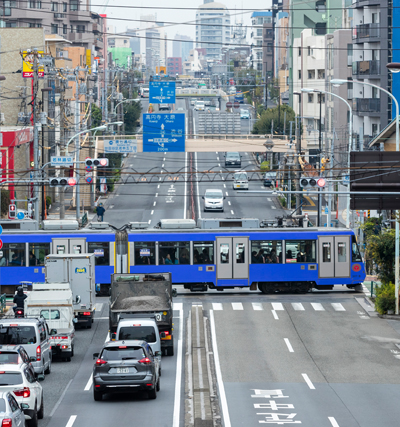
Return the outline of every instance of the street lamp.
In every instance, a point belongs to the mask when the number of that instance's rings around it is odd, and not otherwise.
[[[395,296],[396,302],[395,313],[399,315],[399,268],[400,262],[399,258],[400,254],[399,223],[396,219],[395,224]],[[395,104],[396,110],[396,123],[395,127],[396,133],[396,151],[399,151],[399,109],[399,105],[397,100],[391,93],[384,89],[374,84],[363,81],[353,81],[351,82],[362,84],[373,87],[385,93],[392,99]],[[390,71],[395,72],[400,71],[400,63],[390,63],[386,65]],[[330,82],[335,85],[340,85],[348,82],[347,80],[341,79],[332,79]],[[350,168],[350,151],[349,153],[349,170]]]

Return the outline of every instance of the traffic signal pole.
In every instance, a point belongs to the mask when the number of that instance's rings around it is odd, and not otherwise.
[[[33,49],[33,91],[32,95],[33,99],[32,105],[33,111],[33,123],[34,127],[33,144],[33,161],[34,165],[33,176],[34,180],[37,181],[39,172],[39,130],[40,122],[38,119],[37,105],[38,103],[38,53],[36,49]],[[33,194],[34,206],[34,219],[39,222],[39,187],[37,183],[34,183],[34,190]]]

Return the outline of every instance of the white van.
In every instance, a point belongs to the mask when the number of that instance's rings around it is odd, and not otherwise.
[[[196,111],[204,111],[205,109],[205,102],[203,101],[196,101],[196,103],[194,109]]]
[[[204,200],[204,210],[205,212],[209,210],[214,211],[218,210],[222,212],[224,211],[224,206],[223,201],[225,198],[223,194],[222,190],[216,189],[207,189],[204,196],[202,197]]]
[[[248,190],[249,188],[249,184],[248,179],[247,172],[243,171],[237,171],[234,173],[233,188],[234,190],[243,189]]]

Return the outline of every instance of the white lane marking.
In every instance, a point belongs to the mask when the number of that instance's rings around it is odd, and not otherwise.
[[[342,304],[340,303],[331,303],[331,304],[335,311],[346,311]]]
[[[271,206],[272,209],[276,209],[276,207],[275,206]]]
[[[201,218],[201,212],[202,212],[200,204],[200,200],[199,185],[198,172],[197,156],[197,152],[195,152],[195,159],[196,177],[197,197],[198,213],[198,218]]]
[[[325,310],[321,303],[311,303],[311,304],[315,311],[325,311]]]
[[[155,195],[156,199],[158,197],[158,193],[156,193]]]
[[[156,206],[156,201],[154,201],[153,204],[153,206]]]
[[[223,310],[223,308],[222,303],[212,303],[213,310],[215,311],[219,311]]]
[[[228,196],[228,192],[226,192],[226,196]]]
[[[258,311],[262,311],[263,309],[262,304],[260,303],[252,303],[253,309],[253,310]]]
[[[223,184],[224,188],[226,188],[226,186],[227,185]]]
[[[185,167],[184,171],[185,175],[184,195],[184,206],[183,219],[186,219],[187,200],[187,166],[188,156],[188,152],[186,152],[185,155]]]
[[[173,427],[180,427],[180,412],[181,390],[182,368],[183,330],[183,310],[179,310],[179,328],[178,347],[176,369],[175,394],[174,399],[173,422]]]
[[[163,161],[165,161],[165,157],[164,156]]]
[[[231,214],[234,215],[234,211],[232,210],[231,209]]]
[[[267,198],[267,201],[271,202],[273,200],[271,198]]]
[[[156,187],[159,189],[160,188],[160,184]],[[161,181],[161,178],[160,179]]]
[[[284,340],[288,348],[289,352],[294,352],[293,348],[292,347],[288,338],[284,338]]]
[[[96,303],[95,306],[95,310],[97,311],[101,311],[104,303]]]
[[[315,388],[313,384],[309,378],[308,375],[303,373],[302,375],[305,381],[309,387],[310,389],[314,390]]]
[[[69,387],[73,380],[74,379],[70,379],[70,380],[64,390],[56,404],[50,414],[50,418],[53,417],[53,416],[57,410],[61,402],[66,394]]]
[[[222,164],[218,163],[218,167],[221,167],[221,165]]]
[[[340,427],[338,423],[337,422],[334,417],[328,417],[328,419],[333,427]]]
[[[229,200],[228,203],[229,207],[231,204],[231,202]]]
[[[109,209],[113,209],[114,207],[114,205],[110,205]]]
[[[173,302],[173,310],[179,311],[183,310],[183,303],[181,302]]]
[[[164,164],[162,164],[162,168],[164,168]]]
[[[152,210],[151,213],[152,216],[154,214],[154,210]]]
[[[274,310],[279,311],[279,310],[282,311],[284,310],[284,308],[282,304],[283,303],[271,303]]]
[[[231,303],[232,305],[233,310],[243,310],[243,307],[242,303]]]
[[[295,311],[303,311],[305,310],[302,304],[303,303],[292,303],[292,306]]]
[[[93,382],[93,374],[91,374],[89,379],[84,389],[84,391],[87,391],[91,389]]]
[[[67,424],[66,423],[66,427],[72,427],[77,417],[77,415],[71,415]]]
[[[151,220],[149,220],[148,223],[149,225],[151,222]]]
[[[222,410],[223,424],[226,427],[231,427],[231,425],[224,385],[223,383],[218,351],[216,335],[215,327],[214,314],[213,310],[210,310],[210,326],[212,342],[215,367],[216,374],[218,387],[219,390],[220,400]]]
[[[217,158],[218,162],[220,160],[218,155]]]
[[[271,310],[274,318],[275,320],[279,320],[279,318],[275,310]]]
[[[249,161],[247,162],[250,164],[253,162]]]

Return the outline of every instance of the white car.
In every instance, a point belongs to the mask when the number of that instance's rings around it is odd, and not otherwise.
[[[223,194],[222,190],[216,189],[207,189],[204,196],[202,197],[204,200],[204,210],[205,212],[209,210],[213,211],[217,211],[218,210],[222,212],[224,211],[224,206],[223,201],[225,198]]]
[[[190,104],[194,106],[196,103],[197,99],[196,98],[192,98],[190,102]]]
[[[42,387],[36,379],[32,368],[26,364],[2,364],[0,374],[0,392],[13,392],[19,405],[24,404],[24,412],[28,427],[37,427],[38,423],[38,419],[42,419],[44,416],[44,412],[43,391]],[[44,375],[40,374],[36,377],[40,381],[44,380]]]
[[[197,101],[194,108],[195,111],[205,111],[205,102],[203,101]]]

